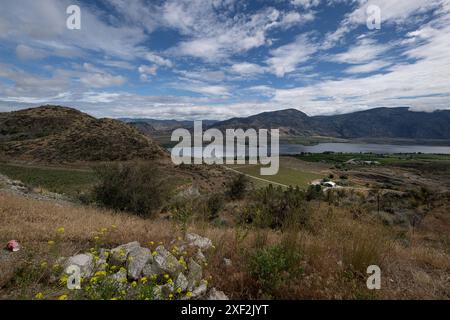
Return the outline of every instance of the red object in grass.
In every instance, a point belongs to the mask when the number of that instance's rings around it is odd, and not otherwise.
[[[15,252],[20,250],[20,245],[17,240],[12,240],[10,241],[9,241],[6,247],[6,249],[10,251]]]

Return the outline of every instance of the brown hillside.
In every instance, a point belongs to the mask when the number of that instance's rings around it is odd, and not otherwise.
[[[43,106],[41,107],[5,113],[0,113],[0,156],[4,158],[11,158],[29,161],[56,162],[54,163],[86,161],[124,161],[134,159],[152,159],[165,157],[165,152],[149,138],[142,135],[134,128],[117,120],[109,119],[98,119],[71,108],[56,106]]]

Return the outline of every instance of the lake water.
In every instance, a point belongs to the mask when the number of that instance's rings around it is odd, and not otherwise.
[[[450,147],[446,146],[433,146],[411,145],[400,145],[378,144],[356,143],[322,143],[312,146],[307,146],[299,144],[280,144],[280,155],[291,155],[303,153],[321,153],[325,152],[348,153],[367,153],[384,154],[407,153],[441,154],[450,154]],[[201,158],[203,149],[195,147],[191,149],[195,158]],[[222,152],[218,152],[215,156],[219,158],[224,156]],[[229,154],[226,152],[226,157],[233,157],[233,153]],[[253,151],[257,151],[255,148]]]
[[[356,143],[321,143],[313,146],[306,146],[298,144],[286,144],[280,145],[280,154],[298,154],[303,152],[312,153],[321,153],[329,151],[339,153],[369,153],[384,154],[407,153],[443,154],[450,154],[450,146],[433,146],[411,145],[400,145],[378,144]]]

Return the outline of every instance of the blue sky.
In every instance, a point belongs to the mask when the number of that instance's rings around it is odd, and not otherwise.
[[[74,107],[98,117],[142,117],[184,119],[223,119],[235,116],[246,116],[265,111],[296,108],[310,115],[344,113],[373,108],[407,106],[415,110],[450,109],[450,0],[275,0],[271,1],[205,0],[129,1],[123,0],[76,1],[54,0],[18,0],[3,2],[0,14],[0,112],[45,104],[58,104]],[[81,30],[68,30],[66,8],[73,3],[81,8]],[[381,30],[370,30],[367,26],[367,7],[377,5],[381,14]]]

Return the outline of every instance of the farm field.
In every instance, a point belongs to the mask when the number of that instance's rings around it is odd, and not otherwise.
[[[73,169],[65,168],[33,166],[6,163],[0,163],[0,174],[5,175],[14,180],[19,180],[29,186],[37,188],[41,188],[52,192],[69,195],[74,195],[87,189],[95,183],[96,179],[92,170],[86,169]]]

